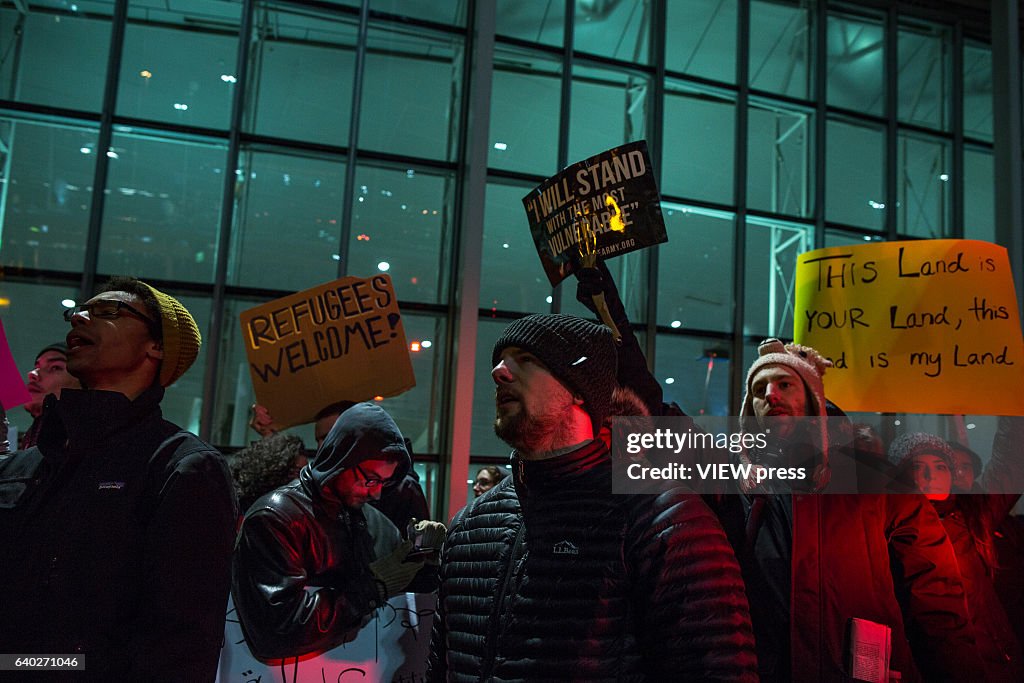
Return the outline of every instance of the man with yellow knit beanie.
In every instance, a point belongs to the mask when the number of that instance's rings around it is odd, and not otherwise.
[[[0,594],[0,640],[9,652],[65,655],[78,661],[89,680],[212,681],[216,674],[230,580],[230,559],[237,512],[230,476],[219,452],[161,416],[160,403],[165,389],[183,375],[197,358],[202,336],[186,308],[174,298],[135,278],[115,278],[91,299],[64,312],[71,329],[67,336],[68,370],[83,386],[47,398],[37,446],[0,459],[0,563],[6,576]]]

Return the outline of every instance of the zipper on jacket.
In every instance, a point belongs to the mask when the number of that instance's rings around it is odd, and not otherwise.
[[[521,522],[509,555],[509,565],[502,585],[495,599],[496,609],[495,617],[489,627],[487,637],[487,647],[481,672],[480,680],[487,681],[492,677],[496,657],[497,641],[505,598],[515,573],[518,552],[521,545],[525,527],[525,521]]]

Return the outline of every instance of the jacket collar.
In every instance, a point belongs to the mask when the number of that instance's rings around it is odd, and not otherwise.
[[[67,441],[77,444],[99,444],[112,435],[144,420],[161,417],[160,403],[165,391],[161,386],[152,386],[133,401],[122,393],[102,390],[64,389],[59,400],[50,394],[44,401],[45,420],[40,430],[39,442],[45,452],[50,447],[60,447]]]
[[[539,460],[526,460],[516,452],[512,455],[514,483],[518,491],[532,490],[539,491],[550,489],[559,489],[568,482],[585,476],[604,465],[611,466],[610,453],[602,440],[595,439],[585,443],[573,451],[555,457]]]

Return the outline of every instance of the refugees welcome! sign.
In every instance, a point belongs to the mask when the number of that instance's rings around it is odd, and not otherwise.
[[[389,275],[376,275],[368,278],[346,277],[266,303],[243,312],[240,318],[253,386],[258,402],[268,408],[278,428],[311,422],[323,407],[341,400],[361,401],[378,396],[395,396],[416,385],[398,305]]]

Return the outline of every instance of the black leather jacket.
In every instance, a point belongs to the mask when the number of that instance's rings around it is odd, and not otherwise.
[[[379,511],[367,504],[358,509],[346,508],[335,492],[331,482],[346,469],[363,461],[391,453],[401,461],[392,480],[401,480],[410,464],[400,431],[385,411],[371,404],[360,404],[343,413],[312,461],[300,471],[299,479],[258,499],[246,514],[237,539],[233,561],[232,595],[247,642],[255,657],[269,661],[323,652],[353,639],[379,604],[378,587],[368,564],[392,551],[401,541],[397,528]],[[424,567],[408,589],[414,592],[428,592],[436,588],[436,569]]]

